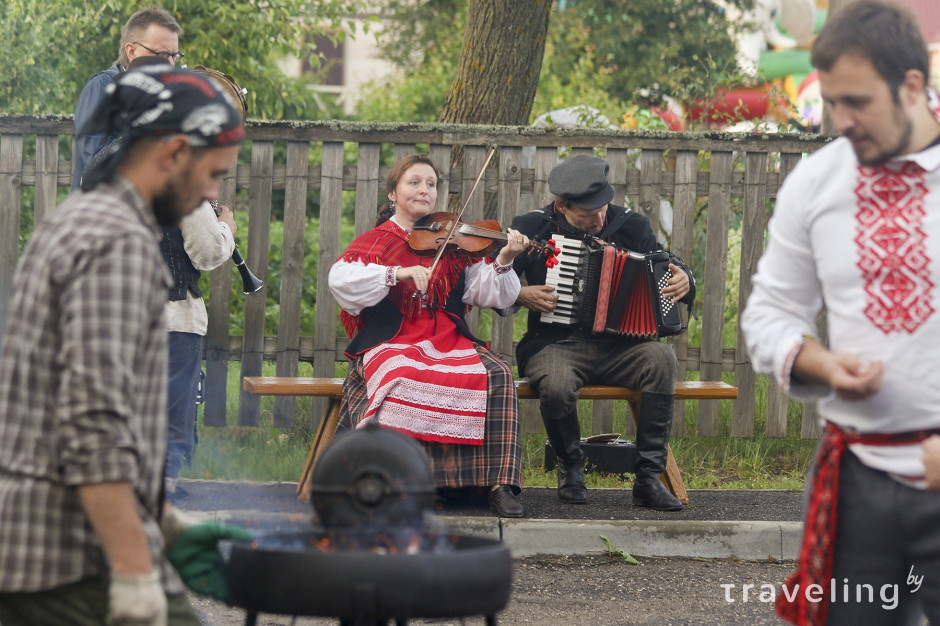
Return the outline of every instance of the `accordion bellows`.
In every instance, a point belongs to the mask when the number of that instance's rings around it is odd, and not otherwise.
[[[541,322],[574,326],[590,332],[642,338],[654,338],[680,334],[684,329],[678,309],[672,301],[662,296],[661,290],[672,275],[668,267],[670,258],[666,251],[643,254],[618,249],[614,246],[595,240],[581,240],[556,234],[553,238],[561,252],[557,255],[559,264],[548,269],[546,284],[555,287],[559,297],[558,305],[552,313],[542,313]]]

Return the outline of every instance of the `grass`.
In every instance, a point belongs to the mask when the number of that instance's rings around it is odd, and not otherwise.
[[[788,439],[771,439],[761,436],[738,438],[730,437],[731,401],[722,401],[720,405],[719,436],[703,437],[695,435],[696,402],[686,402],[686,436],[671,438],[672,449],[687,488],[770,489],[800,489],[816,442],[799,439],[800,406],[792,402],[788,415]],[[264,481],[296,481],[305,462],[312,437],[311,420],[312,403],[310,398],[297,398],[294,425],[289,429],[277,429],[272,426],[273,397],[261,398],[261,427],[237,426],[237,411],[240,382],[240,363],[230,363],[227,391],[228,401],[228,425],[224,428],[207,427],[202,424],[200,407],[199,440],[192,468],[184,467],[181,476],[187,478]],[[523,475],[525,486],[557,486],[556,472],[544,472],[544,434],[523,434]],[[588,487],[626,488],[632,486],[632,476],[602,475],[591,472],[586,479]],[[614,404],[614,432],[624,433],[629,414],[626,401]],[[590,401],[581,401],[582,432],[591,433]],[[766,382],[758,382],[758,406],[766,406]],[[312,376],[312,366],[301,362],[298,376]],[[763,433],[764,419],[759,411],[755,421],[755,433]],[[275,364],[264,363],[262,375],[275,376]],[[336,376],[345,376],[346,364],[338,364]]]

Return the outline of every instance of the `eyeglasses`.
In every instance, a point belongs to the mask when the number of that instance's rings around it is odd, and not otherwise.
[[[140,46],[152,53],[153,55],[165,58],[166,59],[175,63],[179,62],[182,57],[185,56],[184,53],[180,52],[171,53],[169,52],[158,52],[138,42],[131,42],[136,45]]]

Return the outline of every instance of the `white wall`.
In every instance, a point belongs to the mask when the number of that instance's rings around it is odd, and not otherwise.
[[[311,85],[311,88],[320,93],[338,94],[338,100],[341,104],[345,113],[350,114],[354,112],[354,106],[363,85],[368,82],[382,79],[399,71],[395,65],[381,58],[375,36],[382,28],[381,22],[369,22],[369,33],[363,32],[364,21],[354,20],[355,30],[346,27],[347,36],[343,44],[343,86],[323,85]],[[278,62],[278,67],[288,76],[298,78],[301,74],[301,62],[296,56],[290,55]]]

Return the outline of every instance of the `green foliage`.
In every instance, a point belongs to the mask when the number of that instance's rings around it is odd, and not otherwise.
[[[384,56],[402,69],[402,73],[368,84],[363,88],[356,106],[356,119],[375,121],[397,121],[428,122],[437,121],[447,95],[457,73],[464,35],[464,25],[467,12],[467,0],[430,0],[424,3],[396,0],[389,0],[388,8],[391,24],[379,38]]]
[[[734,67],[735,46],[728,31],[729,25],[722,8],[712,0],[595,0],[568,3],[568,8],[553,15],[554,28],[580,24],[588,36],[561,39],[565,46],[555,51],[562,67],[572,65],[587,52],[597,58],[601,86],[614,97],[626,102],[635,102],[644,97],[640,90],[650,90],[651,95],[676,95],[691,78],[713,88],[725,77],[703,73],[698,59],[713,58],[719,67]],[[736,5],[748,4],[748,0],[735,0]]]
[[[164,0],[163,5],[181,24],[185,33],[179,44],[189,66],[200,64],[232,75],[240,86],[247,88],[250,118],[312,119],[318,110],[305,79],[289,79],[276,67],[276,61],[290,53],[309,60],[312,67],[319,65],[312,34],[323,33],[338,39],[343,38],[342,24],[363,5],[361,0],[267,0],[262,11],[257,4],[232,0]],[[5,61],[0,67],[0,111],[29,114],[70,114],[85,82],[95,73],[109,66],[117,59],[121,28],[131,14],[149,4],[153,0],[6,0],[0,4],[0,53]]]
[[[617,123],[626,106],[608,90],[607,85],[611,78],[612,70],[603,59],[598,58],[596,43],[592,41],[590,31],[573,11],[555,11],[551,18],[540,80],[533,107],[533,118],[543,113],[576,105],[585,105],[597,109],[612,122]]]
[[[419,122],[433,122],[438,119],[451,84],[458,71],[459,48],[452,54],[435,55],[432,60],[415,66],[406,76],[393,76],[384,81],[372,82],[364,86],[356,106],[355,119],[384,122],[398,121]]]
[[[734,45],[728,32],[729,24],[713,0],[596,0],[568,4],[568,8],[552,12],[543,63],[531,118],[548,111],[583,104],[597,109],[615,124],[634,103],[645,106],[668,94],[686,102],[711,96],[719,86],[731,89],[743,80],[734,63]],[[403,0],[386,0],[384,7],[393,24],[378,37],[385,57],[400,67],[402,71],[370,85],[362,94],[355,111],[358,119],[381,121],[434,121],[438,116],[457,72],[464,32],[468,0],[430,0],[421,4]],[[641,109],[633,115],[641,128],[666,128],[665,122]],[[747,5],[751,0],[734,0],[736,4]]]

